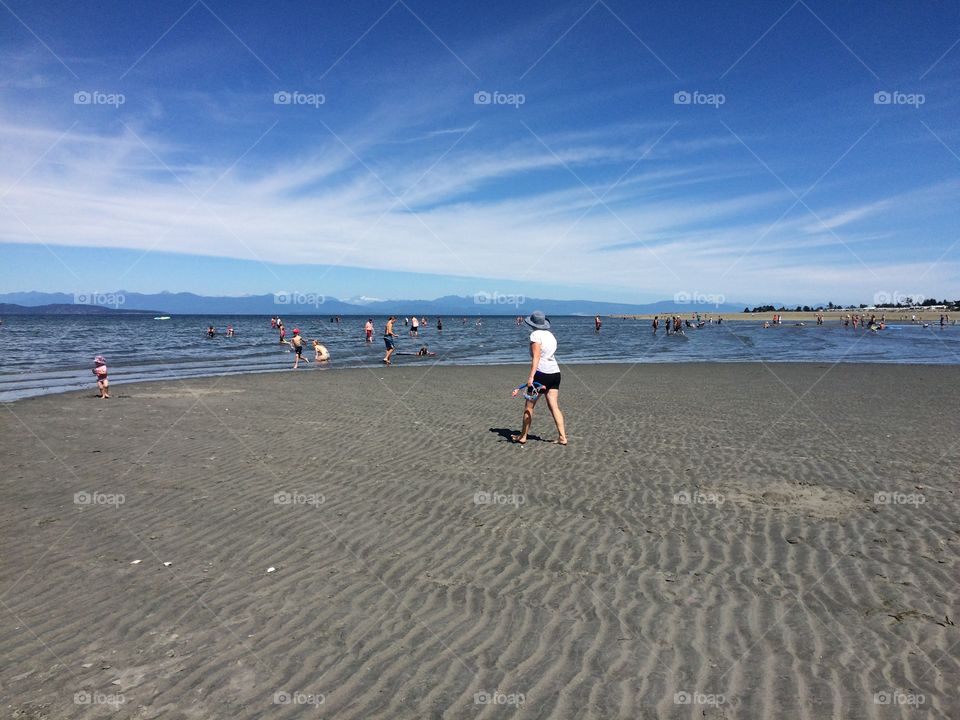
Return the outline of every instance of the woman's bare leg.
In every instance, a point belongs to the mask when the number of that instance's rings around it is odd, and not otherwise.
[[[558,430],[558,438],[557,443],[567,445],[567,440],[565,432],[565,424],[564,417],[559,407],[558,400],[559,389],[549,389],[545,398]]]

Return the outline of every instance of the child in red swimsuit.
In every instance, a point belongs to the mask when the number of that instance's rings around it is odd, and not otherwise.
[[[107,374],[107,369],[105,359],[101,354],[94,358],[94,367],[92,371],[97,376],[97,385],[100,392],[99,398],[104,399],[109,398],[109,386]]]

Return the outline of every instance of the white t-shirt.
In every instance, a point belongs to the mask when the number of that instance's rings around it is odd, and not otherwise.
[[[558,345],[555,337],[549,330],[534,330],[530,335],[530,342],[540,344],[541,350],[539,362],[537,368],[539,372],[550,374],[560,372],[559,366],[554,356]]]

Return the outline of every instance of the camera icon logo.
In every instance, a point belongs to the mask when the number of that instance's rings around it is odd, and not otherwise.
[[[279,91],[274,93],[273,100],[274,104],[279,105],[287,105],[291,104],[292,96],[290,92],[284,91]]]
[[[679,91],[674,93],[673,100],[674,104],[681,105],[687,105],[691,104],[692,99],[692,95],[687,91]]]
[[[91,104],[92,100],[92,96],[90,92],[86,91],[79,91],[74,93],[73,99],[75,105],[87,105]]]
[[[874,103],[878,105],[887,105],[891,104],[892,100],[892,96],[890,92],[886,91],[879,91],[874,94]]]
[[[279,292],[274,292],[274,300],[275,304],[283,305],[287,305],[291,303],[292,295],[290,292],[284,291]]]
[[[486,91],[479,91],[474,94],[474,104],[479,105],[487,105],[491,104],[492,100],[492,96],[490,92]]]

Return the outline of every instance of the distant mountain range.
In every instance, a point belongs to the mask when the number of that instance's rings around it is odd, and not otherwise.
[[[5,309],[4,303],[33,308],[38,312],[40,306],[57,306],[57,311],[46,308],[43,312],[57,314],[112,311],[134,311],[152,314],[309,316],[410,314],[438,316],[491,315],[526,315],[536,309],[555,315],[580,315],[643,314],[669,312],[696,312],[729,313],[742,311],[744,304],[669,301],[641,304],[614,303],[583,300],[557,300],[509,295],[481,293],[473,296],[446,296],[432,300],[351,298],[352,302],[311,294],[295,292],[235,297],[225,296],[203,296],[190,293],[160,293],[152,294],[118,291],[109,293],[78,294],[34,292],[16,292],[0,294],[0,314],[22,314],[22,311]]]

